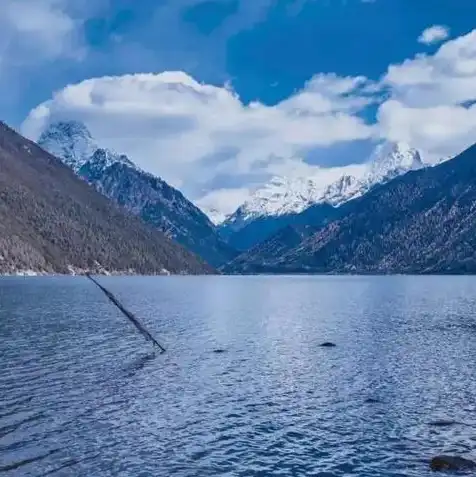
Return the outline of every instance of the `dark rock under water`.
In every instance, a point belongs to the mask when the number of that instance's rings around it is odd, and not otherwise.
[[[462,457],[456,456],[441,455],[433,458],[430,463],[431,470],[436,471],[445,471],[449,470],[458,471],[472,470],[476,469],[476,462]]]
[[[330,342],[325,342],[321,344],[320,343],[320,347],[324,347],[329,348],[338,346],[334,343]]]
[[[377,404],[382,402],[379,399],[375,398],[367,398],[365,401],[366,404]]]
[[[436,427],[449,427],[460,423],[457,422],[452,420],[445,420],[441,419],[443,420],[438,420],[432,421],[428,424],[431,426]]]

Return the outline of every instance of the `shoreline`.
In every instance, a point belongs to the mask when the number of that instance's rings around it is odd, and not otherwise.
[[[112,271],[102,270],[71,270],[65,273],[59,272],[49,272],[41,270],[39,271],[30,269],[26,270],[19,270],[8,272],[1,272],[0,277],[52,277],[85,276],[88,274],[100,276],[161,276],[184,275],[187,273],[172,273],[165,269],[160,272],[145,274],[137,272],[133,270],[120,271],[116,270]]]
[[[472,273],[403,273],[399,272],[393,273],[354,273],[319,272],[315,273],[244,273],[240,274],[236,273],[223,273],[213,274],[210,276],[235,277],[325,277],[348,278],[377,277],[381,278],[386,277],[446,277],[450,276],[457,277],[467,277],[476,276],[476,274]],[[134,271],[88,271],[73,273],[47,272],[43,271],[23,270],[12,272],[0,272],[0,278],[16,277],[21,278],[56,277],[84,277],[88,274],[93,276],[112,277],[141,277],[194,276],[201,276],[206,277],[211,274],[196,274],[184,272],[175,273],[169,272],[145,273],[141,273]]]

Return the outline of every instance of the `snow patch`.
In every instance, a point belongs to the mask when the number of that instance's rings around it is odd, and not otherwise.
[[[29,269],[27,270],[19,270],[15,272],[14,271],[14,275],[19,276],[36,276],[41,275],[41,272],[34,271],[34,270]]]
[[[48,273],[40,270],[26,269],[16,269],[18,270],[13,270],[5,272],[0,273],[0,276],[13,276],[30,277],[43,276],[48,275]]]

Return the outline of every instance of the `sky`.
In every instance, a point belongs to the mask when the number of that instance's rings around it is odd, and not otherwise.
[[[476,1],[467,0],[94,0],[2,0],[0,27],[0,117],[34,141],[50,123],[71,119],[84,121],[99,144],[125,154],[144,169],[164,178],[204,208],[230,213],[256,189],[276,175],[312,175],[316,177],[325,170],[363,162],[380,141],[403,142],[419,150],[425,161],[432,162],[454,155],[476,141]]]

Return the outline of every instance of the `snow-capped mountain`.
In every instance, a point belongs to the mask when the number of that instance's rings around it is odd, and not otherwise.
[[[100,162],[105,168],[115,163],[122,162],[130,167],[137,168],[125,155],[115,153],[109,149],[100,148],[85,125],[78,121],[62,121],[50,125],[41,135],[37,143],[51,154],[59,158],[67,165],[77,172],[88,162]]]
[[[333,176],[327,171],[308,177],[295,177],[291,178],[275,177],[266,185],[255,192],[252,198],[241,206],[226,222],[233,222],[236,215],[244,219],[250,219],[265,215],[274,216],[301,212],[310,206],[323,201],[335,206],[340,205],[366,192],[371,186],[387,181],[410,170],[414,170],[424,167],[419,152],[401,143],[395,144],[385,143],[377,147],[367,162],[360,166],[350,166],[351,174],[343,174],[336,180],[326,183],[326,179]],[[336,169],[336,171],[341,170],[346,168]]]
[[[374,184],[383,182],[403,174],[411,170],[416,170],[425,166],[418,151],[403,143],[388,143],[388,142],[377,146],[367,163],[369,170],[366,179]]]
[[[375,186],[386,182],[411,170],[416,170],[425,166],[418,151],[402,143],[385,143],[377,146],[367,162],[360,165],[354,165],[341,168],[319,170],[313,176],[284,178],[276,177],[263,187],[255,192],[252,198],[238,208],[236,212],[226,219],[220,227],[221,233],[226,237],[236,246],[241,246],[233,240],[232,236],[258,221],[266,221],[268,226],[271,219],[280,217],[280,223],[286,222],[283,217],[296,215],[317,204],[326,204],[336,207],[363,195]],[[246,239],[247,246],[254,245],[253,240]],[[256,224],[252,231],[258,236],[256,229]]]
[[[146,222],[152,225],[200,256],[214,266],[220,265],[236,254],[227,246],[219,236],[215,227],[204,213],[177,190],[161,179],[141,170],[126,156],[104,148],[100,148],[85,125],[76,121],[53,123],[42,134],[38,142],[41,147],[59,158],[82,178],[97,189],[101,193],[132,213],[139,216]]]
[[[402,143],[385,143],[376,147],[369,159],[361,169],[361,174],[351,175],[344,175],[335,182],[326,187],[324,194],[316,203],[325,202],[337,207],[351,200],[361,196],[367,192],[376,185],[385,183],[412,170],[417,170],[425,166],[418,151],[409,147]]]
[[[474,205],[476,201],[476,143],[449,161],[442,161],[438,164],[375,187],[358,200],[350,201],[340,207],[332,208],[330,219],[305,229],[293,224],[280,230],[271,237],[242,254],[224,268],[225,273],[320,273],[385,274],[391,273],[442,274],[461,274],[476,273]],[[309,210],[322,211],[324,205],[318,205],[299,215],[307,214]],[[406,164],[412,168],[412,160]]]

